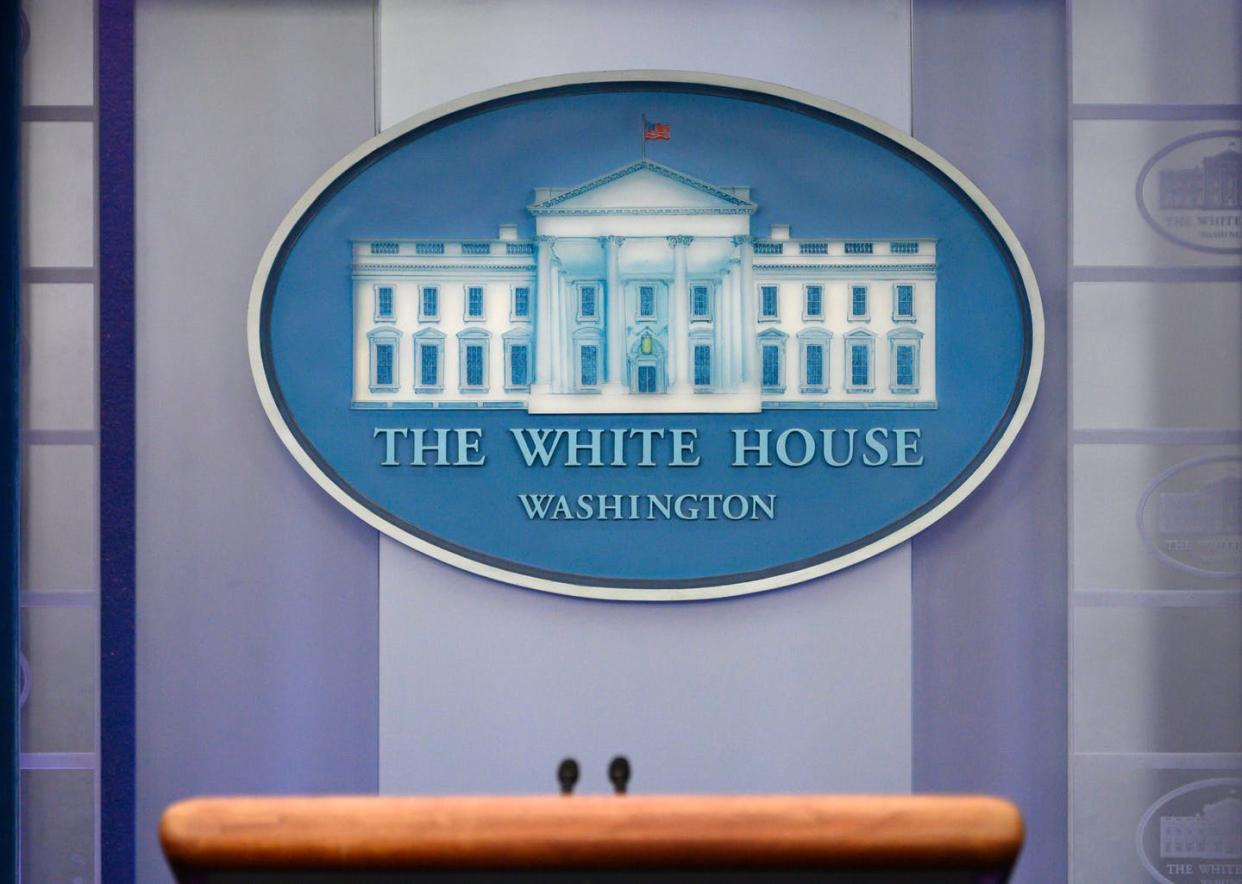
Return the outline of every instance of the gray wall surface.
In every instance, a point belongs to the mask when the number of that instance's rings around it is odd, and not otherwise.
[[[1067,626],[1066,575],[1066,192],[1065,9],[1060,2],[915,0],[913,8],[913,134],[962,170],[985,192],[1015,231],[1033,265],[1043,301],[1047,341],[1041,387],[1029,420],[1003,462],[976,492],[953,513],[913,539],[914,787],[916,791],[986,791],[1016,800],[1027,820],[1027,840],[1015,882],[1052,882],[1066,879]]]
[[[137,814],[139,881],[166,878],[155,835],[158,816],[168,802],[197,793],[376,791],[377,534],[327,498],[287,455],[262,412],[251,379],[245,340],[246,310],[253,273],[266,242],[289,207],[322,171],[374,132],[372,16],[370,2],[213,2],[146,0],[137,7],[137,554]]]

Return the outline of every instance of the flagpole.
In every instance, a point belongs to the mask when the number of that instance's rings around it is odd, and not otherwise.
[[[641,140],[640,151],[641,158],[645,160],[646,156],[646,144],[647,140],[646,138],[647,120],[644,113],[642,116]]]

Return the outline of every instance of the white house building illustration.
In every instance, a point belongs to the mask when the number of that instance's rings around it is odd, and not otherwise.
[[[1223,860],[1242,860],[1242,798],[1228,797],[1217,802],[1206,805],[1199,814],[1192,816],[1162,816],[1160,820],[1160,854],[1162,858],[1185,858]]]
[[[352,407],[371,409],[450,408],[521,408],[538,413],[749,412],[770,408],[935,408],[936,240],[928,238],[793,239],[788,225],[773,224],[767,237],[752,236],[751,217],[757,208],[748,187],[712,185],[645,158],[575,187],[538,187],[527,210],[535,217],[535,239],[518,239],[516,224],[503,224],[494,238],[366,239],[352,242],[354,374]]]

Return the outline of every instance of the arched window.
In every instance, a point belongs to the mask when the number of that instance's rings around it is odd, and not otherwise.
[[[589,326],[578,329],[573,336],[576,373],[576,385],[579,390],[588,392],[597,390],[602,382],[604,373],[602,336],[598,326]]]
[[[415,381],[415,392],[423,394],[437,393],[442,392],[444,384],[444,367],[443,362],[444,334],[433,328],[425,328],[413,336],[413,350]]]
[[[875,335],[864,329],[858,329],[845,336],[845,390],[850,393],[874,392],[874,357]]]
[[[765,393],[783,393],[785,389],[785,346],[788,335],[776,329],[769,329],[758,335],[760,373],[761,386]]]
[[[890,348],[890,388],[893,393],[909,394],[918,392],[920,384],[920,361],[922,332],[912,328],[904,327],[888,333]]]
[[[400,384],[399,365],[399,344],[401,333],[396,328],[387,327],[372,330],[368,335],[370,359],[369,387],[371,392],[388,392],[397,390]]]
[[[691,378],[696,392],[709,392],[713,391],[714,365],[714,345],[713,336],[710,330],[701,327],[690,335]]]
[[[519,328],[507,332],[502,336],[505,366],[504,387],[507,392],[524,392],[529,390],[532,383],[535,364],[531,337],[529,328]]]
[[[489,362],[490,334],[482,329],[472,328],[458,333],[459,367],[459,390],[463,393],[486,393],[489,387]]]
[[[818,394],[827,392],[829,388],[829,364],[831,333],[821,329],[808,329],[798,334],[801,369],[800,388],[801,393]]]

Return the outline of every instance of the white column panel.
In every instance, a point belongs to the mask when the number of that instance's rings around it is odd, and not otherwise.
[[[1242,27],[1242,3],[1237,0],[1075,0],[1070,4],[1073,36],[1073,101],[1080,103],[1242,103],[1242,54],[1237,50]]]
[[[907,545],[837,575],[778,592],[702,604],[658,605],[581,601],[511,588],[466,574],[381,537],[380,568],[380,790],[386,792],[551,792],[557,761],[571,753],[584,764],[582,790],[597,792],[608,788],[604,767],[613,753],[626,752],[634,762],[637,791],[906,791],[911,784],[910,553]],[[910,9],[907,0],[846,0],[827,9],[819,0],[780,0],[760,6],[739,0],[636,0],[619,5],[557,0],[473,3],[466,17],[460,4],[443,0],[380,0],[380,116],[384,127],[449,99],[506,83],[575,71],[643,68],[711,71],[791,85],[842,101],[910,131]],[[754,346],[753,292],[739,290],[739,329]]]
[[[475,0],[466,11],[458,0],[380,0],[380,119],[386,128],[420,111],[463,95],[512,82],[575,71],[626,69],[702,70],[780,83],[830,97],[871,114],[908,133],[910,126],[910,13],[908,0],[843,0],[828,7],[819,0],[774,0],[761,4],[739,0],[629,0],[623,3],[586,3],[575,0]]]
[[[26,428],[36,430],[90,430],[96,427],[95,392],[97,387],[94,286],[89,284],[31,284],[24,329],[29,362],[26,367]]]

